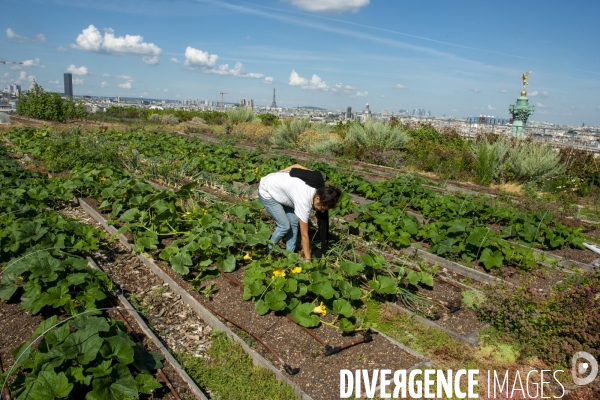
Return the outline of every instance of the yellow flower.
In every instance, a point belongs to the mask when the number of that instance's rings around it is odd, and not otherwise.
[[[298,274],[302,271],[302,267],[295,267],[291,269],[290,272],[294,274]]]
[[[99,178],[100,181],[103,182],[107,179],[106,178],[102,176],[102,177]]]
[[[202,208],[202,212],[205,216],[206,215],[208,211],[206,210],[208,209]]]
[[[206,157],[205,154],[201,154],[201,157],[204,158]]]
[[[255,168],[254,170],[254,174],[258,174],[258,168]]]
[[[243,260],[251,261],[252,259],[252,258],[249,252],[245,252],[247,253],[243,256]]]
[[[272,276],[275,277],[285,277],[286,274],[284,268],[275,268],[272,272]]]
[[[324,316],[327,314],[327,310],[322,301],[319,306],[314,308],[312,312],[316,314],[320,314]]]

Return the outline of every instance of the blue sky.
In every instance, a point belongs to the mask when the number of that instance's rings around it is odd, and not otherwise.
[[[374,111],[424,108],[437,115],[464,117],[474,115],[508,116],[508,105],[515,102],[521,89],[520,74],[532,70],[527,90],[531,103],[537,106],[531,120],[573,124],[600,125],[600,55],[598,51],[600,3],[588,1],[501,1],[303,0],[145,0],[43,0],[4,0],[0,60],[21,61],[24,65],[0,64],[0,87],[19,82],[26,89],[33,78],[48,91],[63,92],[63,72],[73,72],[75,95],[116,96],[168,99],[219,100],[223,91],[227,102],[249,97],[258,105],[270,105],[275,87],[279,106],[311,105],[340,111],[348,106],[361,111],[367,102]]]

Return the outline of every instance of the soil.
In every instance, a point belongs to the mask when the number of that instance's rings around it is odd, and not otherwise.
[[[554,250],[549,253],[557,255],[566,259],[567,260],[572,260],[588,264],[597,259],[600,258],[600,254],[594,252],[590,250],[586,249],[562,248],[564,249]]]
[[[436,279],[433,288],[425,288],[419,287],[419,294],[423,295],[435,301],[433,303],[435,307],[434,315],[440,316],[434,322],[444,327],[462,335],[467,336],[477,331],[487,324],[478,319],[475,311],[465,307],[462,303],[462,290],[459,289],[445,282]]]
[[[32,315],[30,311],[20,310],[19,307],[20,303],[0,301],[0,319],[2,323],[0,327],[0,356],[3,370],[7,370],[10,366],[15,361],[11,354],[14,349],[22,343],[31,339],[32,334],[44,318],[41,314]]]

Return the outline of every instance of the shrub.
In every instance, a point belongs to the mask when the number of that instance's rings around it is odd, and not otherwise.
[[[253,140],[264,140],[269,138],[272,133],[272,129],[259,123],[247,122],[243,122],[236,125],[233,129],[233,134],[242,136],[245,138]]]
[[[590,185],[594,185],[600,187],[600,158],[596,158],[592,152],[573,148],[571,147],[565,147],[560,149],[559,155],[560,153],[561,162],[565,167],[566,171],[566,175],[572,179],[577,178]]]
[[[398,127],[378,122],[374,122],[367,121],[364,125],[354,124],[351,126],[345,140],[353,145],[357,146],[364,147],[366,151],[377,151],[396,150],[403,149],[411,138],[403,130]]]
[[[293,149],[297,147],[298,138],[304,131],[308,129],[310,122],[309,118],[295,118],[290,121],[285,121],[280,125],[278,125],[273,131],[271,139],[272,146],[287,149]]]
[[[160,115],[155,113],[156,114],[152,114],[149,118],[149,121],[154,122],[159,122],[161,121],[161,117]]]
[[[432,172],[442,177],[446,177],[456,179],[470,177],[472,166],[472,157],[470,153],[470,143],[460,136],[457,132],[453,131],[446,133],[440,133],[430,125],[420,125],[422,126],[407,130],[408,135],[413,139],[407,143],[406,154],[407,160],[417,168],[421,170]]]
[[[535,184],[539,184],[545,181],[553,178],[561,174],[565,171],[564,165],[560,164],[560,155],[549,144],[543,143],[536,143],[526,140],[516,141],[514,146],[508,151],[508,163],[511,172],[517,180],[526,182],[530,181]]]
[[[191,123],[200,125],[202,124],[206,124],[206,122],[203,118],[199,117],[193,117],[191,121]]]
[[[476,184],[487,186],[494,181],[497,182],[501,181],[505,163],[505,157],[509,150],[510,146],[509,142],[501,139],[492,144],[486,137],[483,137],[473,144],[470,149],[473,160],[473,170]]]
[[[328,132],[320,127],[321,130],[326,132],[322,133],[314,129],[308,129],[298,136],[297,146],[299,150],[321,155],[333,155],[341,148],[341,139],[338,135]]]
[[[479,307],[481,318],[489,322],[507,338],[525,343],[521,353],[526,356],[537,356],[552,365],[564,367],[568,365],[573,354],[578,351],[586,351],[598,359],[600,355],[600,285],[600,270],[583,276],[577,276],[571,280],[557,286],[547,293],[526,286],[512,287],[490,287],[485,292],[487,300]]]
[[[244,122],[252,122],[256,117],[252,109],[244,107],[234,108],[228,109],[226,113],[228,118],[231,123],[236,124]]]
[[[263,114],[257,115],[257,118],[259,118],[262,124],[267,126],[280,125],[281,123],[276,115],[270,113],[267,113]]]
[[[172,115],[167,114],[162,116],[162,123],[165,124],[177,124],[181,121],[178,118]]]

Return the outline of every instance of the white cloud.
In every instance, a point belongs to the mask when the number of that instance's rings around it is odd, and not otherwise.
[[[360,91],[355,94],[356,97],[365,97],[369,95],[368,91],[360,92]]]
[[[228,64],[216,65],[219,56],[215,54],[210,54],[199,49],[188,46],[185,52],[185,58],[184,65],[190,67],[190,69],[194,69],[197,67],[201,67],[203,72],[206,73],[221,75],[227,75],[236,77],[258,79],[264,78],[264,74],[260,73],[250,73],[246,72],[241,62],[237,62],[231,69]]]
[[[27,77],[28,81],[31,83],[35,82],[36,77],[32,75],[31,75]]]
[[[180,63],[180,62],[177,58],[173,57],[169,59],[171,60],[169,61],[176,63]]]
[[[102,77],[110,77],[110,74],[106,73],[104,73],[103,72]]]
[[[536,105],[536,107],[541,108],[546,108],[548,107],[540,102],[537,102]]]
[[[304,86],[308,84],[308,80],[307,79],[300,76],[299,75],[295,70],[292,70],[289,80],[288,84],[292,86]]]
[[[11,73],[7,72],[2,75],[3,78],[7,78],[10,74]]]
[[[545,98],[549,97],[549,93],[546,91],[538,92],[540,91],[534,91],[530,93],[528,93],[529,98],[530,97],[535,97],[539,96],[540,97]]]
[[[401,84],[396,84],[398,85],[393,86],[393,88],[398,89],[404,89],[407,87]]]
[[[20,74],[18,79],[16,80],[20,81],[25,80],[27,77],[27,75],[25,71],[20,71]]]
[[[228,64],[223,64],[218,66],[214,68],[203,68],[204,73],[210,73],[220,75],[228,75],[238,77],[259,79],[264,77],[264,75],[260,73],[247,73],[244,69],[242,63],[236,62],[233,68],[230,69]]]
[[[106,82],[102,82],[101,85],[102,88],[107,87],[110,85]]]
[[[83,29],[76,39],[76,44],[71,44],[72,48],[90,52],[104,53],[120,55],[139,55],[146,64],[155,65],[159,62],[159,57],[162,53],[162,49],[152,43],[143,42],[143,37],[139,35],[128,35],[116,37],[113,29],[109,28],[104,29],[104,37],[94,25],[89,25],[89,28]]]
[[[333,12],[343,12],[347,11],[356,12],[361,8],[369,4],[371,0],[317,0],[319,1],[311,0],[290,0],[291,3],[297,7],[307,11],[328,13]]]
[[[529,97],[534,97],[538,96],[539,92],[538,91],[534,91],[530,93],[528,93]]]
[[[119,89],[120,88],[127,89],[131,89],[131,82],[124,82],[126,83],[118,84]]]
[[[474,89],[470,89],[468,90],[475,94],[477,94],[481,92],[480,89],[476,88]]]
[[[80,78],[73,78],[73,85],[82,85],[84,83],[84,79]]]
[[[595,110],[600,112],[600,106],[597,106],[596,108],[597,109]]]
[[[505,93],[509,92],[505,89],[504,89],[499,92],[503,93]]]
[[[366,94],[361,93],[356,87],[349,85],[344,85],[341,83],[337,83],[330,88],[331,92],[336,93],[344,94],[349,96],[353,98],[355,97],[359,97],[368,95],[367,91]]]
[[[488,105],[487,108],[489,110],[495,110],[495,108],[490,105]]]
[[[169,89],[163,89],[163,92],[169,92]]]
[[[25,67],[33,67],[46,68],[46,66],[41,64],[39,58],[35,58],[34,60],[29,60],[23,61],[23,64],[21,64]]]
[[[264,77],[264,78],[262,82],[266,84],[270,84],[273,83],[274,79],[273,77],[268,76]]]
[[[87,67],[83,66],[79,67],[76,67],[75,64],[71,64],[67,69],[67,72],[74,74],[72,75],[76,75],[83,76],[88,75],[88,71]]]
[[[310,81],[306,78],[302,77],[294,70],[292,70],[289,80],[288,84],[291,86],[298,86],[303,89],[314,90],[318,90],[329,91],[329,86],[320,77],[315,74],[312,75]]]
[[[56,51],[59,52],[67,52],[67,49],[65,47],[61,46],[60,45],[57,49],[56,47]]]
[[[57,80],[52,81],[52,80],[48,82],[50,84],[59,85],[59,81]]]
[[[131,76],[125,75],[119,75],[121,76],[117,76],[117,78],[126,80],[131,81],[133,81],[133,78]]]
[[[185,61],[183,65],[193,67],[205,67],[210,68],[214,67],[219,56],[215,54],[210,54],[201,50],[188,46],[185,52]]]
[[[45,36],[41,33],[37,35],[33,38],[31,38],[17,34],[10,28],[9,27],[6,31],[6,35],[9,39],[13,39],[22,42],[32,41],[33,42],[45,42],[46,40]]]

